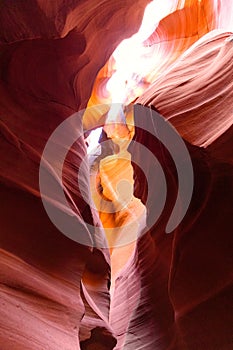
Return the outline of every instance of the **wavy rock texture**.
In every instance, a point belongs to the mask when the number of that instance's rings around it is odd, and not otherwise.
[[[147,64],[150,68],[145,75],[134,84],[133,90],[128,88],[127,93],[127,102],[133,101],[145,91],[153,82],[157,81],[160,75],[168,73],[166,71],[178,57],[188,49],[198,40],[211,31],[217,29],[225,31],[233,31],[233,3],[226,0],[219,1],[205,0],[198,1],[194,0],[179,1],[171,0],[157,7],[152,8],[155,14],[155,20],[152,16],[148,19],[155,21],[156,29],[147,39],[141,42],[139,47],[142,52],[132,57],[132,60],[140,61],[143,56],[143,63],[140,69],[142,72]],[[116,58],[113,54],[105,65],[98,73],[88,106],[92,106],[101,103],[107,103],[111,102],[111,95],[106,88],[109,78],[116,72]],[[96,109],[96,114],[89,118],[84,116],[84,126],[89,127],[95,124],[97,120],[103,116],[103,111]],[[126,48],[131,44],[130,39],[124,43]],[[121,57],[127,62],[127,54]],[[205,52],[210,48],[205,47]],[[130,62],[127,67],[130,69]],[[137,71],[135,75],[141,73]]]
[[[1,55],[0,59],[1,71],[1,198],[3,202],[1,240],[1,298],[2,302],[0,346],[2,350],[17,349],[80,349],[80,341],[90,338],[87,348],[91,346],[113,348],[115,341],[108,323],[109,303],[109,257],[108,252],[79,245],[62,235],[50,221],[41,203],[38,186],[38,172],[41,153],[50,134],[63,120],[78,110],[86,106],[98,70],[104,63],[121,39],[137,30],[141,20],[146,1],[138,2],[138,6],[134,9],[134,2],[102,2],[55,1],[51,2],[41,1],[14,2],[2,1],[0,11],[1,21]],[[76,219],[82,225],[85,233],[84,221],[87,220],[95,225],[101,224],[81,197],[76,182],[76,171],[86,151],[83,138],[69,152],[63,170],[63,188],[67,190],[73,201]],[[54,193],[50,200],[56,208],[59,204],[59,200]],[[87,173],[84,182],[85,190],[89,192]],[[115,12],[120,16],[116,24],[113,19]],[[81,120],[77,128],[81,128]]]
[[[162,215],[157,223],[138,242],[134,253],[123,270],[119,271],[117,276],[111,311],[111,324],[119,338],[117,349],[131,349],[135,348],[150,349],[230,349],[232,345],[232,315],[229,309],[232,303],[232,234],[231,214],[232,192],[232,165],[212,157],[208,151],[187,144],[193,163],[195,180],[193,197],[187,213],[182,223],[172,234],[165,234],[165,228],[176,198],[177,180],[175,167],[167,151],[158,141],[149,134],[140,129],[135,131],[135,140],[141,143],[152,151],[163,166],[166,176],[168,188],[168,198]],[[135,167],[135,195],[145,203],[147,194],[146,185],[140,172]],[[160,194],[157,174],[151,174],[151,164],[145,160],[143,169],[147,178],[154,175],[154,193]],[[143,116],[143,123],[148,123],[150,131],[155,127],[149,112]],[[132,147],[130,149],[134,160],[140,160],[140,149]],[[149,194],[153,199],[155,194]],[[150,207],[147,213],[150,217]],[[128,297],[124,300],[125,292]],[[141,118],[142,114],[135,117]]]
[[[233,37],[225,33],[211,32],[196,43],[180,57],[166,75],[160,77],[138,100],[139,103],[155,106],[164,117],[170,121],[184,138],[195,145],[207,147],[232,126],[233,116],[232,104],[233,96],[233,84],[231,79],[233,71],[232,59],[233,57]],[[167,99],[172,102],[168,104]]]
[[[125,173],[134,189],[131,206],[118,215],[107,216],[100,211],[103,227],[98,238],[100,247],[83,246],[65,237],[50,221],[43,207],[38,186],[40,157],[47,140],[55,128],[73,113],[97,102],[111,102],[111,97],[106,90],[106,82],[113,75],[115,62],[112,53],[120,42],[138,30],[148,0],[134,1],[88,1],[66,0],[46,1],[42,0],[14,1],[2,0],[0,6],[0,33],[1,197],[3,203],[1,213],[1,287],[0,350],[73,350],[86,349],[91,350],[172,349],[177,350],[216,349],[227,350],[232,348],[232,317],[231,308],[232,286],[232,242],[230,222],[232,215],[232,69],[233,44],[231,39],[233,4],[226,1],[174,1],[144,45],[148,45],[159,60],[152,71],[129,97],[130,102],[140,96],[137,103],[155,108],[174,125],[187,144],[194,166],[195,184],[193,198],[185,218],[175,232],[165,235],[165,227],[177,195],[177,180],[175,167],[168,153],[156,139],[139,129],[127,130],[127,123],[119,130],[104,128],[114,144],[108,158],[100,159],[101,169],[99,176],[104,198],[111,202],[116,191],[114,185],[120,173],[112,171],[112,163]],[[142,154],[132,145],[121,148],[113,137],[120,132],[124,136],[129,131],[128,142],[132,139],[144,145],[157,157],[165,171],[169,195],[162,215],[157,223],[139,240],[124,247],[109,250],[101,248],[105,239],[104,228],[119,227],[119,237],[125,234],[124,225],[130,223],[134,213],[142,217],[131,232],[144,224],[146,202],[147,195],[158,195],[159,184],[155,182],[153,193],[147,194],[145,178],[140,169],[130,162],[131,157],[140,161]],[[46,165],[44,170],[58,186],[62,185],[81,231],[89,235],[85,222],[101,228],[101,222],[96,212],[83,199],[75,176],[87,151],[83,137],[69,149],[64,165],[62,182],[58,184]],[[84,115],[83,123],[85,129],[93,128],[100,119],[106,120],[108,107],[97,107],[93,116]],[[49,193],[48,202],[65,216],[57,193]],[[88,167],[86,163],[81,185],[87,194],[91,195]],[[125,160],[113,162],[112,152],[118,145]],[[153,129],[153,121],[149,113],[144,115],[144,123]],[[144,173],[150,175],[150,163],[145,159]],[[112,265],[112,286],[110,299],[110,265]],[[62,166],[58,157],[53,163],[58,168]],[[82,129],[81,117],[75,128]],[[134,119],[142,117],[135,114]]]

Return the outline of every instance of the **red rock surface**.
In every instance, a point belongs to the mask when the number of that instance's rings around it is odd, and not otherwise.
[[[0,7],[0,113],[1,118],[0,159],[1,198],[0,303],[0,350],[74,350],[83,349],[108,350],[112,349],[175,350],[231,350],[233,345],[232,290],[232,176],[233,42],[229,40],[232,20],[232,3],[224,1],[185,1],[184,7],[177,1],[149,40],[153,44],[158,40],[165,58],[137,102],[146,106],[153,106],[176,127],[181,136],[185,139],[193,161],[195,181],[193,199],[184,220],[173,233],[165,235],[165,227],[175,200],[177,189],[176,172],[169,156],[152,137],[136,129],[134,139],[149,148],[161,162],[166,172],[169,194],[164,211],[157,224],[132,247],[113,250],[111,258],[107,249],[83,246],[65,237],[49,220],[41,201],[38,183],[40,158],[47,140],[55,128],[73,113],[97,102],[110,101],[105,89],[106,81],[112,73],[110,56],[120,41],[136,32],[140,25],[147,0],[108,1],[44,0],[19,1],[1,0]],[[86,233],[85,221],[99,227],[100,221],[93,210],[82,200],[76,177],[82,158],[87,154],[83,137],[70,151],[63,169],[63,184],[74,204],[75,217]],[[134,196],[144,204],[146,196],[145,180],[139,169],[135,168]],[[110,263],[117,277],[110,297]],[[94,126],[97,119],[104,116],[102,111],[92,120],[84,120],[84,126]],[[90,194],[88,172],[83,180],[85,191]],[[60,207],[55,193],[50,199],[55,207]],[[142,157],[131,146],[128,150],[137,158]],[[146,115],[144,123],[153,128],[151,119]],[[150,164],[145,161],[144,173],[150,172]],[[171,31],[172,23],[180,24],[175,30]],[[220,30],[202,36],[215,28]],[[77,128],[83,127],[81,119]]]

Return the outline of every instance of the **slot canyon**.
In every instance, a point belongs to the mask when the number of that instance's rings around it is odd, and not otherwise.
[[[0,0],[0,178],[1,182],[0,313],[0,350],[233,350],[233,152],[233,0]]]

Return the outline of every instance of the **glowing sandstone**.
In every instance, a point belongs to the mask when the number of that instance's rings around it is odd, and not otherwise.
[[[38,185],[38,171],[41,153],[48,138],[54,129],[74,112],[98,101],[111,102],[111,97],[106,91],[107,79],[112,76],[115,64],[111,56],[118,44],[138,31],[147,1],[53,1],[34,0],[20,2],[2,1],[0,7],[0,57],[1,75],[0,82],[1,148],[1,199],[3,203],[1,213],[1,287],[0,350],[48,350],[111,349],[175,350],[232,349],[232,214],[232,129],[230,125],[232,106],[232,43],[224,41],[232,34],[232,1],[182,1],[171,3],[171,8],[155,30],[155,35],[150,38],[152,44],[156,36],[159,59],[151,80],[142,80],[139,91],[145,90],[139,101],[146,105],[151,104],[172,121],[184,138],[197,146],[188,145],[193,160],[195,175],[194,197],[184,221],[172,234],[166,236],[164,230],[176,196],[177,185],[174,165],[165,150],[161,151],[157,141],[138,129],[133,137],[154,152],[166,170],[169,194],[164,212],[154,228],[136,243],[136,247],[125,256],[132,256],[118,275],[110,303],[110,255],[107,249],[84,247],[70,240],[60,233],[49,220],[42,205]],[[100,225],[92,209],[82,200],[76,180],[80,161],[86,154],[84,138],[71,149],[64,167],[63,185],[74,201],[77,209],[76,214],[84,224],[89,220],[96,225]],[[143,203],[146,196],[144,178],[138,169],[134,167],[134,197]],[[184,62],[176,59],[197,39],[215,27],[222,31],[211,33],[190,49]],[[99,108],[92,120],[84,120],[84,128],[94,127],[100,115],[105,120],[108,110]],[[115,271],[120,271],[122,261],[113,250],[111,258]],[[83,180],[89,194],[88,172]],[[150,164],[145,162],[144,172],[150,171]],[[145,117],[145,122],[152,127],[152,121]],[[154,79],[158,82],[147,89]],[[168,66],[167,79],[163,76]],[[186,32],[192,27],[194,33]],[[203,91],[197,90],[200,83]],[[176,66],[170,68],[172,61]],[[139,97],[135,92],[133,99]],[[82,126],[81,118],[78,127]],[[174,23],[179,23],[176,29]]]

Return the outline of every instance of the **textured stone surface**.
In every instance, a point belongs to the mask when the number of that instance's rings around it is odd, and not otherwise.
[[[2,0],[0,4],[0,143],[1,228],[0,273],[0,350],[77,350],[81,349],[108,350],[112,349],[175,350],[228,350],[232,349],[232,315],[230,311],[232,302],[232,145],[233,77],[232,3],[227,1],[193,0],[183,2],[171,1],[170,9],[148,40],[147,45],[159,46],[158,54],[161,59],[145,82],[136,102],[156,109],[175,126],[186,142],[194,165],[195,183],[193,199],[185,218],[175,232],[165,235],[165,227],[176,197],[177,183],[175,167],[165,149],[152,137],[137,129],[131,137],[151,150],[161,162],[166,173],[169,194],[164,211],[157,224],[138,241],[122,248],[106,249],[83,246],[65,237],[50,221],[43,207],[38,186],[40,157],[48,137],[59,124],[75,112],[95,103],[111,102],[105,84],[115,68],[111,55],[118,44],[138,30],[148,0],[128,1],[26,0]],[[70,149],[63,170],[63,185],[72,200],[75,215],[86,233],[85,221],[99,227],[100,221],[96,214],[82,198],[76,180],[76,175],[86,151],[84,137]],[[121,227],[137,212],[141,213],[147,195],[145,178],[134,164],[134,202],[122,215],[108,216],[99,213],[104,227],[106,221]],[[129,146],[126,161],[118,163],[117,170],[122,169],[133,184],[130,153],[140,160],[142,156]],[[109,191],[119,175],[108,167],[112,160],[105,167],[108,180],[102,184],[109,201],[113,192]],[[94,127],[97,120],[105,118],[107,110],[105,106],[97,110],[92,118],[84,117],[84,128]],[[84,190],[90,193],[88,172],[83,179]],[[55,194],[49,199],[55,207],[60,208],[58,199]],[[152,120],[146,115],[144,124],[153,128]],[[144,173],[150,173],[150,165],[145,158]],[[112,269],[112,286],[110,298],[110,264]],[[77,128],[83,127],[81,119]],[[155,181],[154,191],[159,190]],[[120,229],[119,236],[126,233]]]

